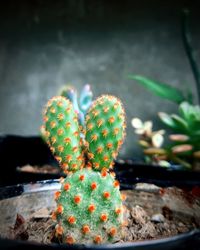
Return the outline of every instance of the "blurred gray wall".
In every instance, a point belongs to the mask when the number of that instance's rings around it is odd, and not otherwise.
[[[41,109],[48,99],[58,93],[58,89],[64,84],[70,83],[80,90],[84,84],[90,83],[95,96],[105,93],[116,95],[122,99],[127,113],[127,137],[120,154],[123,157],[134,157],[140,154],[131,124],[131,118],[137,116],[145,120],[154,119],[156,129],[160,126],[157,116],[157,111],[176,112],[177,106],[168,102],[155,97],[133,81],[126,79],[129,73],[141,74],[168,83],[183,90],[189,88],[196,95],[195,84],[182,43],[180,25],[180,12],[183,7],[188,7],[191,11],[190,24],[196,56],[200,62],[200,18],[198,1],[144,1],[78,0],[52,0],[12,1],[8,0],[0,2],[0,115],[0,134],[37,135],[42,121]]]

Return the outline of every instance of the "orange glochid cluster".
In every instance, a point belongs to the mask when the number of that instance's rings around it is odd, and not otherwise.
[[[75,239],[71,236],[67,236],[66,239],[66,243],[71,245],[72,243],[73,245],[75,243]]]
[[[110,192],[106,191],[104,193],[103,191],[103,196],[105,199],[109,199],[110,197]]]
[[[109,219],[108,218],[107,214],[103,213],[102,215],[101,213],[100,220],[104,222],[105,222]]]
[[[77,204],[79,204],[81,201],[81,196],[80,195],[76,195],[74,198],[74,202]]]
[[[80,175],[79,178],[80,181],[82,181],[86,178],[85,177],[84,175]]]
[[[71,185],[69,183],[65,183],[64,186],[64,190],[67,191],[70,189]]]
[[[75,217],[71,215],[71,216],[68,217],[67,220],[69,224],[74,224],[76,222],[76,218]]]
[[[91,213],[92,213],[96,210],[96,206],[94,204],[90,204],[88,207],[88,211]]]
[[[90,227],[87,225],[83,225],[82,230],[83,233],[86,234],[90,232]]]
[[[97,184],[98,183],[94,182],[92,183],[91,184],[91,189],[94,190],[97,188]]]

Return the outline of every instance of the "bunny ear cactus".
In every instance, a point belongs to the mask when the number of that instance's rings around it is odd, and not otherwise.
[[[88,147],[88,156],[94,168],[98,170],[107,169],[112,168],[113,160],[117,155],[120,147],[123,142],[125,125],[125,117],[123,108],[120,101],[116,97],[105,95],[97,99],[93,104],[88,113],[86,117],[86,144]]]
[[[59,96],[58,97],[54,97],[48,102],[46,107],[44,111],[44,118],[45,125],[44,127],[45,139],[55,157],[64,171],[75,171],[83,167],[84,162],[83,159],[83,155],[81,146],[82,142],[80,136],[80,132],[78,122],[77,114],[76,114],[70,101],[63,97]]]
[[[77,116],[69,100],[63,97],[55,97],[50,100],[47,105],[44,112],[44,119],[45,123],[44,128],[47,142],[63,169],[68,172],[68,175],[62,182],[61,190],[55,193],[55,199],[57,203],[57,207],[51,216],[57,221],[56,230],[56,235],[64,242],[69,244],[78,243],[93,243],[97,244],[116,241],[119,237],[121,228],[123,223],[123,213],[122,200],[119,189],[119,183],[113,174],[108,171],[113,167],[113,160],[116,156],[124,138],[125,122],[125,115],[121,103],[116,97],[105,95],[98,98],[94,103],[88,112],[86,120],[86,126],[85,137],[82,144],[80,137],[80,131],[78,127]]]

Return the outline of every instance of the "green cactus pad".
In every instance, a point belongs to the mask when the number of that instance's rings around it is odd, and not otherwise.
[[[123,222],[122,203],[121,197],[119,189],[119,184],[110,173],[104,174],[85,168],[67,176],[62,183],[61,191],[58,191],[55,196],[57,204],[58,205],[54,215],[58,222],[56,229],[57,236],[62,237],[62,241],[68,243],[82,243],[86,244],[91,243],[102,243],[115,241],[119,236],[121,226]]]
[[[113,96],[103,95],[96,100],[91,107],[86,117],[86,146],[88,149],[88,157],[94,169],[99,170],[112,168],[113,161],[116,157],[118,153],[120,147],[123,142],[124,137],[125,123],[125,116],[123,108],[120,100]]]
[[[80,133],[79,128],[77,115],[74,110],[70,101],[63,97],[59,96],[54,97],[48,102],[44,111],[44,121],[43,134],[45,131],[45,135],[42,136],[46,141],[55,157],[58,161],[64,172],[75,171],[79,169],[84,166],[83,153],[82,153]]]

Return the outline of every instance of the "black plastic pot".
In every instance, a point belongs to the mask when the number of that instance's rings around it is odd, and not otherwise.
[[[58,167],[56,162],[47,146],[39,136],[32,136],[28,137],[24,136],[7,135],[0,137],[0,151],[1,167],[2,171],[0,177],[0,186],[11,185],[19,183],[27,183],[33,181],[59,178],[61,174],[41,173],[19,172],[16,168],[28,164],[41,166],[45,164],[54,165],[52,166]],[[176,170],[155,166],[145,164],[131,160],[117,160],[115,164],[115,169],[117,176],[124,185],[132,185],[133,183],[142,182],[154,183],[160,186],[174,185],[184,187],[185,185],[190,186],[200,185],[200,172],[187,171],[183,170]]]
[[[178,235],[173,237],[165,238],[157,240],[147,240],[138,242],[128,243],[121,243],[105,245],[89,245],[85,246],[81,245],[73,245],[75,246],[53,244],[49,245],[45,245],[34,243],[22,241],[12,240],[0,238],[0,249],[30,249],[28,250],[37,249],[92,249],[97,249],[106,250],[110,249],[123,250],[135,249],[142,250],[155,250],[184,249],[199,249],[200,243],[200,230],[196,229],[189,232]],[[22,202],[20,209],[22,209],[25,214],[32,209],[34,205],[30,204],[30,200],[33,194],[36,200],[37,197],[37,209],[39,204],[40,208],[46,205],[51,206],[50,204],[53,200],[53,192],[59,189],[60,185],[57,180],[49,180],[32,184],[12,186],[3,188],[0,188],[0,208],[1,215],[0,220],[0,224],[3,230],[8,226],[6,221],[10,221],[16,212],[20,212],[18,210],[19,201],[19,197],[24,197],[25,201]],[[1,203],[2,201],[6,201],[6,206]],[[15,204],[15,207],[14,207],[10,204]],[[14,202],[16,198],[18,202]]]

